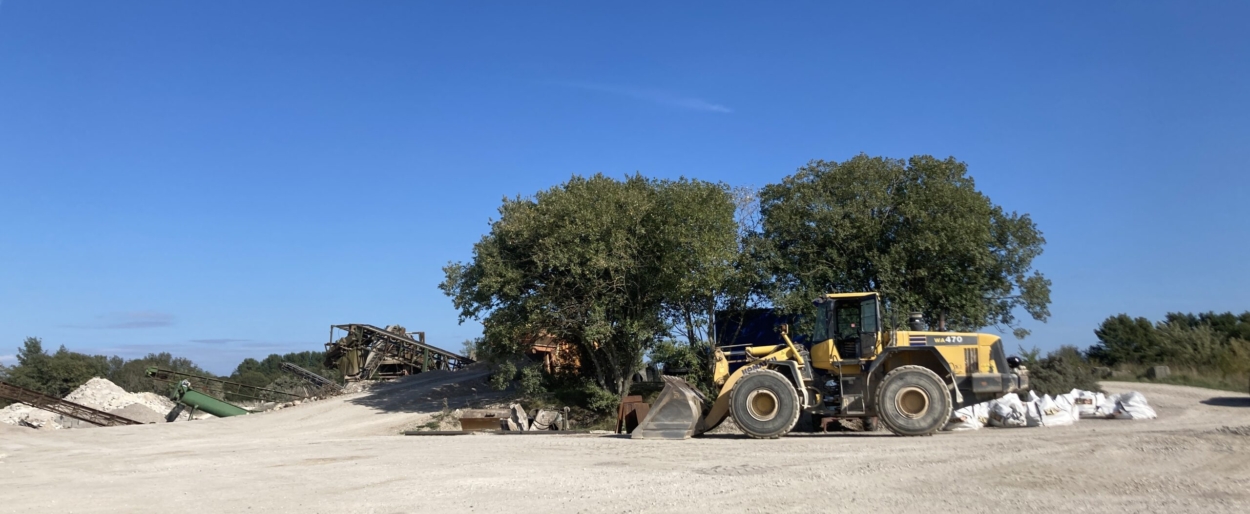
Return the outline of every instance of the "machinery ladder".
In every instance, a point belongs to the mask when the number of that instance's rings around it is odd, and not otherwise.
[[[46,395],[17,386],[0,381],[0,397],[19,402],[30,406],[73,418],[100,426],[115,426],[138,425],[143,423],[125,417],[94,409],[72,402]]]

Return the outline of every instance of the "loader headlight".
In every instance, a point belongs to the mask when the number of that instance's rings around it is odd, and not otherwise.
[[[1013,369],[1020,367],[1022,363],[1022,359],[1016,356],[1011,356],[1006,359],[1006,361],[1009,367]]]

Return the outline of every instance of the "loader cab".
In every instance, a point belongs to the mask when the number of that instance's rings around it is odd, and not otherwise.
[[[816,312],[814,332],[812,337],[813,353],[830,353],[830,360],[863,360],[875,357],[880,336],[880,303],[878,293],[842,293],[826,295],[815,300]],[[830,342],[831,348],[815,348]],[[837,350],[835,354],[829,350]]]

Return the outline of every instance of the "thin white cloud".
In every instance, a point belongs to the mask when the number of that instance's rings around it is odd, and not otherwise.
[[[16,364],[17,360],[15,355],[0,355],[0,365],[5,365]]]
[[[699,111],[723,113],[731,113],[734,111],[726,106],[714,103],[698,98],[681,96],[664,90],[589,83],[567,82],[558,84],[567,87],[615,94],[666,106]]]
[[[213,344],[213,345],[230,343],[243,342],[247,342],[251,340],[247,339],[219,338],[211,338],[207,339],[193,339],[189,341],[193,343],[204,344]]]
[[[136,311],[132,312],[111,313],[97,316],[97,322],[82,324],[69,324],[60,326],[64,328],[93,329],[135,329],[164,327],[173,325],[175,317],[171,314],[152,311]]]

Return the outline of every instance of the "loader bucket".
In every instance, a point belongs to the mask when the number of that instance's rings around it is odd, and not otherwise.
[[[702,403],[704,399],[700,393],[681,378],[670,376],[662,376],[665,386],[656,398],[644,420],[631,432],[631,438],[648,439],[687,439],[700,432],[702,423]]]

